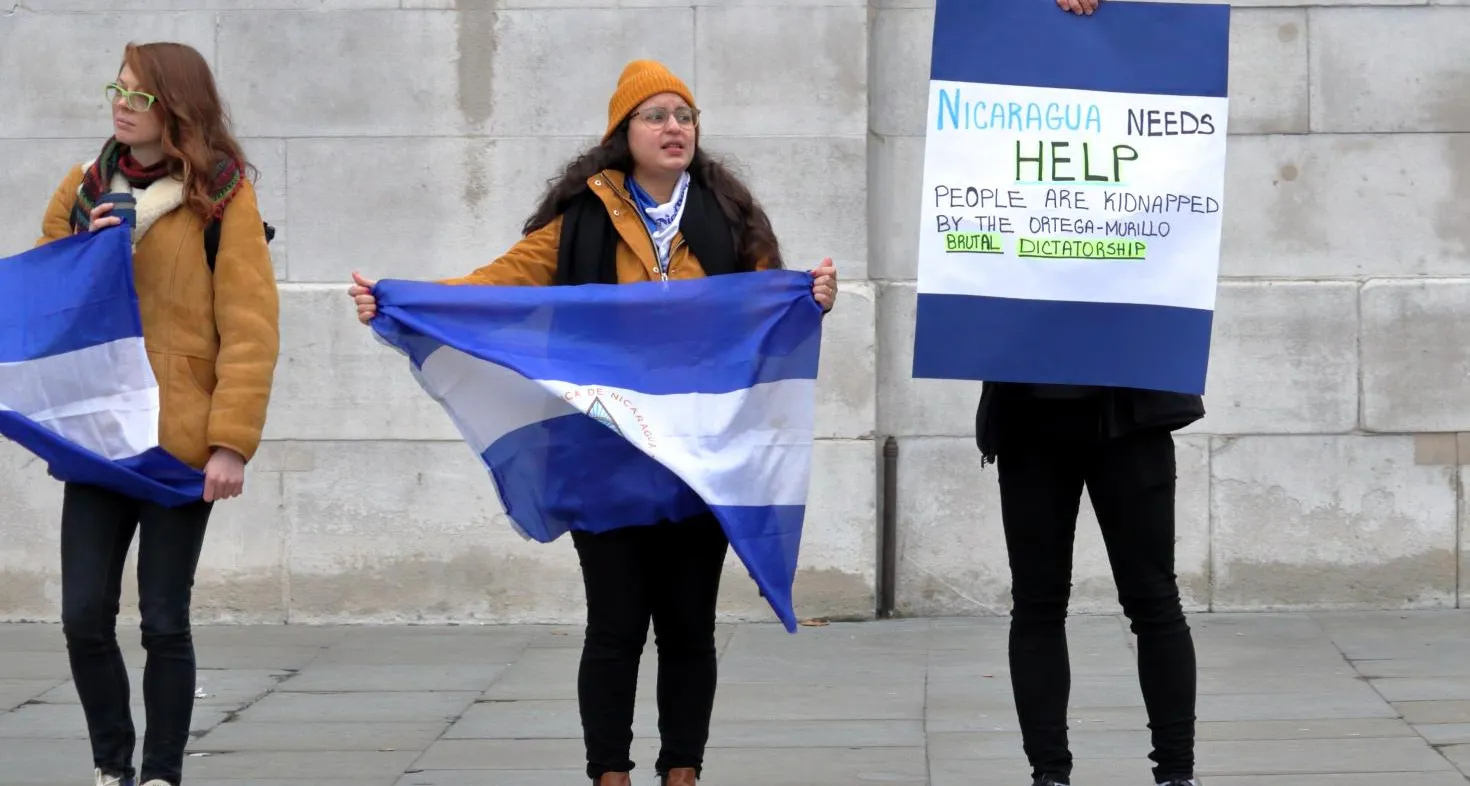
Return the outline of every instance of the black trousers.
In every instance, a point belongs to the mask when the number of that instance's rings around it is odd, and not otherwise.
[[[1176,464],[1172,434],[1160,429],[1112,439],[1102,438],[1100,406],[1093,400],[1022,400],[1012,402],[1002,420],[998,466],[1003,520],[1012,578],[1013,607],[1009,646],[1010,668],[1024,748],[1035,777],[1044,774],[1066,781],[1073,769],[1065,722],[1071,681],[1065,626],[1071,583],[1073,545],[1082,488],[1086,487],[1098,519],[1121,604],[1137,638],[1138,674],[1152,734],[1154,773],[1158,781],[1193,775],[1196,685],[1196,660],[1191,634],[1182,611],[1174,569]]]
[[[64,489],[61,535],[62,620],[73,680],[86,718],[95,766],[109,774],[134,776],[132,761],[136,740],[130,708],[130,682],[115,634],[124,564],[135,531],[140,531],[137,566],[142,640],[147,656],[143,681],[146,721],[140,783],[156,778],[178,786],[189,733],[196,685],[196,668],[189,616],[193,581],[212,504],[201,501],[170,510],[92,486],[67,484]]]
[[[658,656],[657,695],[661,749],[655,768],[660,775],[674,768],[692,767],[701,774],[716,689],[715,609],[728,542],[720,524],[709,515],[683,521],[620,529],[598,534],[572,532],[583,574],[587,600],[587,626],[578,679],[578,695],[586,749],[588,776],[595,781],[607,772],[630,772],[635,766],[629,757],[640,659],[652,619]]]

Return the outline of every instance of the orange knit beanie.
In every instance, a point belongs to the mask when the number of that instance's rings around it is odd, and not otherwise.
[[[675,93],[684,99],[692,107],[696,106],[692,93],[684,82],[677,77],[662,64],[653,60],[634,60],[627,64],[619,79],[617,89],[609,100],[607,129],[603,137],[604,142],[611,136],[618,125],[642,102],[655,95],[666,92]]]

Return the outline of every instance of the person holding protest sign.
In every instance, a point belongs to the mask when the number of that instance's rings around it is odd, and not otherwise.
[[[523,226],[523,237],[500,258],[468,275],[439,282],[456,285],[541,286],[669,281],[783,268],[779,245],[767,216],[742,182],[700,147],[700,112],[687,85],[660,63],[638,59],[625,66],[608,106],[608,121],[600,143],[568,163]],[[588,619],[578,678],[578,696],[586,754],[586,773],[596,786],[628,786],[634,763],[629,759],[639,663],[651,619],[658,651],[657,701],[662,749],[654,768],[664,786],[692,786],[701,775],[716,689],[715,607],[729,541],[719,522],[706,509],[691,517],[616,528],[603,532],[571,531],[584,579]],[[824,312],[831,309],[837,292],[836,271],[828,258],[812,272],[811,295]],[[349,290],[361,322],[369,324],[378,312],[373,282],[355,273]]]
[[[278,290],[246,158],[231,133],[208,64],[195,49],[179,43],[128,44],[116,80],[106,85],[114,131],[94,160],[72,168],[49,201],[37,247],[86,231],[128,231],[133,245],[133,273],[146,357],[117,359],[116,354],[132,351],[111,343],[96,366],[140,364],[158,380],[158,445],[169,455],[203,475],[202,499],[169,508],[94,485],[65,482],[61,519],[61,617],[73,679],[87,723],[97,786],[134,785],[179,786],[196,688],[196,664],[190,624],[191,589],[213,503],[240,495],[246,466],[260,443],[278,352]],[[147,719],[140,773],[132,765],[135,741],[128,676],[115,633],[124,565],[135,530],[138,534],[138,588],[143,646],[147,653],[142,689]],[[75,415],[100,418],[96,429],[121,431],[123,418],[104,412]],[[211,229],[219,231],[213,252],[206,250]]]
[[[1174,568],[1176,471],[1173,432],[1204,417],[1203,399],[1195,395],[1125,388],[985,382],[976,415],[976,438],[983,464],[997,463],[1003,527],[1011,572],[1013,605],[1009,641],[1011,679],[1025,753],[1032,768],[1033,786],[1069,785],[1073,762],[1068,743],[1067,712],[1070,689],[1070,670],[1065,623],[1070,593],[1074,537],[1082,490],[1087,489],[1102,533],[1121,604],[1137,640],[1138,673],[1152,736],[1153,775],[1158,786],[1194,786],[1194,747],[1197,668],[1191,632],[1183,613]],[[1062,10],[1089,16],[1098,8],[1098,0],[1055,0]]]

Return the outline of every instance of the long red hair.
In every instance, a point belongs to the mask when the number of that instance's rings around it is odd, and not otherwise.
[[[216,168],[222,160],[234,161],[245,171],[254,170],[230,130],[230,124],[209,65],[197,50],[185,44],[170,42],[127,44],[122,62],[132,70],[144,91],[153,94],[157,100],[155,106],[163,118],[162,148],[168,162],[170,173],[185,183],[185,204],[205,220],[211,218],[214,208],[211,187]]]

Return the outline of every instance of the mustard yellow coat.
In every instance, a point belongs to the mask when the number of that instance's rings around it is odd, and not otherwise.
[[[160,390],[160,446],[185,463],[201,470],[215,447],[229,448],[250,461],[260,445],[279,349],[279,298],[254,189],[244,180],[223,213],[215,273],[209,270],[204,248],[204,221],[183,203],[183,183],[166,178],[135,194],[137,217],[134,233],[134,274],[146,350]],[[57,188],[46,211],[39,246],[74,234],[68,221],[86,165],[74,167]]]

